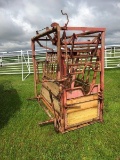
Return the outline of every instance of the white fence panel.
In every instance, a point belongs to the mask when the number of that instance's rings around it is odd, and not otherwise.
[[[33,68],[32,55],[32,51],[30,50],[24,51],[20,50],[22,51],[6,52],[0,52],[0,75],[5,74],[21,74],[22,76],[22,81],[26,79],[29,75],[29,74],[33,73]],[[106,47],[105,52],[105,68],[120,68],[120,46],[108,46],[110,47]],[[45,60],[45,54],[46,50],[36,50],[36,58],[41,61]],[[42,65],[40,62],[39,69],[40,73],[42,73]]]
[[[118,46],[114,47],[116,46],[112,47],[113,46],[110,47],[105,49],[105,68],[119,68],[120,66],[120,46]]]
[[[22,80],[25,80],[29,75],[29,74],[33,73],[33,68],[32,55],[32,51],[30,50],[24,51],[20,50],[22,51],[6,52],[0,52],[0,75],[5,74],[21,74],[22,76]],[[36,58],[39,60],[44,60],[45,58],[45,51],[43,50],[36,50]],[[39,67],[40,72],[42,72],[42,64],[40,64]]]

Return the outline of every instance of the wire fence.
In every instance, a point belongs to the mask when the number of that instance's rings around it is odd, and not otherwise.
[[[21,74],[22,81],[26,79],[32,72],[33,74],[33,68],[32,55],[32,51],[30,50],[25,51],[21,50],[22,51],[5,52],[0,52],[0,75],[10,74],[8,75],[15,74]],[[120,68],[120,46],[106,46],[105,51],[105,68]],[[36,50],[36,56],[37,60],[41,60],[41,61],[45,60],[45,56],[46,50]],[[41,74],[42,72],[42,65],[43,64],[39,65],[39,70]]]

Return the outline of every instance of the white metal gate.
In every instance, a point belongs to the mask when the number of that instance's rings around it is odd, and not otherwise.
[[[0,52],[0,75],[5,74],[3,75],[7,74],[11,75],[12,74],[21,74],[22,76],[22,81],[26,79],[29,75],[29,74],[33,73],[33,69],[32,58],[31,50],[24,51],[20,50],[22,51],[6,52]],[[44,54],[45,52],[44,51],[36,50],[36,55],[38,60],[44,60],[45,58],[45,54]],[[39,68],[40,72],[42,72],[42,65],[40,65]]]
[[[120,45],[115,45],[117,46],[107,46],[105,50],[105,68],[119,68],[120,66]]]

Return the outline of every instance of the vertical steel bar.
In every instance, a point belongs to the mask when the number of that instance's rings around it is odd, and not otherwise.
[[[57,25],[57,58],[58,64],[58,68],[57,73],[58,71],[57,75],[57,79],[60,79],[62,75],[61,74],[62,69],[61,66],[61,52],[60,39],[60,27],[61,26]]]
[[[101,41],[102,39],[101,44],[101,67],[100,80],[100,88],[102,95],[102,100],[100,100],[100,120],[102,123],[103,119],[103,104],[104,106],[103,98],[104,84],[104,51],[105,47],[104,49],[105,43],[105,32],[102,32],[101,37]]]
[[[63,103],[64,102],[63,108],[64,118],[64,131],[67,127],[67,109],[65,108],[67,99],[67,93],[65,89],[64,89],[63,93],[64,99]]]
[[[36,66],[35,53],[35,41],[31,40],[31,44],[32,52],[32,57],[34,70],[34,93],[36,98],[37,96],[37,87],[36,80],[37,76],[36,78],[37,75],[36,70]]]
[[[65,119],[66,113],[65,109],[66,101],[66,93],[65,88],[64,90],[61,84],[62,93],[61,98],[60,102],[61,100],[61,106],[60,110],[61,114],[60,112],[61,117],[60,115],[61,121],[61,132],[64,133],[65,129],[65,125],[67,124],[66,121],[66,117]]]

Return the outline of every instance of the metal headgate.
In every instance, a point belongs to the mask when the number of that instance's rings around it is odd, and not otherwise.
[[[34,76],[35,92],[35,96],[38,100],[38,103],[41,99],[45,106],[45,111],[50,111],[53,117],[49,120],[45,122],[41,123],[42,124],[54,122],[55,129],[63,133],[67,131],[75,129],[93,123],[97,121],[103,121],[103,102],[104,80],[104,52],[105,28],[79,27],[67,27],[69,20],[67,15],[67,23],[62,27],[57,23],[52,23],[50,28],[46,27],[44,31],[39,32],[37,31],[35,36],[31,39],[32,50],[32,54],[34,67]],[[42,48],[47,48],[45,61],[36,61],[35,46],[37,44]],[[38,67],[41,62],[43,66],[43,73],[41,79],[40,76]],[[41,87],[38,85],[41,84]]]

